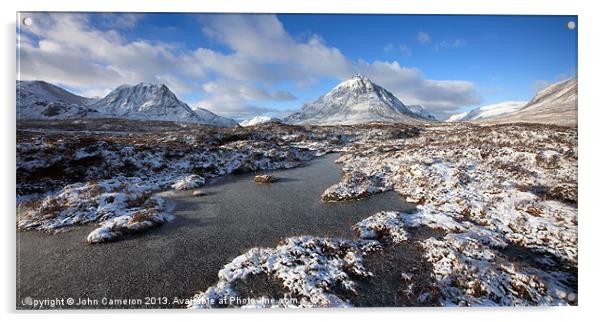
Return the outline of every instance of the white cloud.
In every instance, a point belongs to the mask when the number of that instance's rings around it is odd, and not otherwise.
[[[438,43],[434,46],[435,50],[451,48],[461,48],[466,46],[467,44],[466,40],[461,39],[457,39],[452,41],[444,40]]]
[[[276,16],[272,15],[212,15],[203,19],[206,25],[203,29],[205,34],[226,45],[236,52],[237,57],[243,58],[248,62],[259,64],[277,64],[280,68],[277,76],[302,83],[311,83],[319,77],[327,76],[340,78],[348,73],[351,68],[350,64],[346,57],[336,47],[329,47],[319,35],[313,34],[304,41],[298,41],[288,34]]]
[[[101,98],[105,96],[110,93],[112,89],[110,88],[94,88],[90,89],[86,89],[77,93],[82,96],[92,98]]]
[[[419,31],[417,35],[417,38],[419,42],[424,44],[429,43],[431,39],[429,34],[423,31]]]
[[[390,91],[406,104],[420,104],[430,111],[436,113],[447,110],[453,110],[463,106],[476,104],[480,102],[481,98],[476,94],[474,83],[466,81],[452,80],[437,80],[425,79],[419,69],[403,67],[397,62],[374,61],[373,63],[363,62],[358,63],[358,70],[363,73],[376,82]]]
[[[278,91],[268,91],[252,84],[230,80],[222,79],[208,82],[202,85],[202,89],[204,93],[208,94],[205,98],[194,104],[195,107],[202,107],[224,116],[240,118],[247,118],[258,114],[262,114],[276,111],[272,109],[255,105],[254,102],[263,101],[287,101],[296,100],[297,98],[289,92],[277,90]]]

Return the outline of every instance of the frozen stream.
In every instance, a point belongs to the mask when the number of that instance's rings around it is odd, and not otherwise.
[[[28,296],[39,299],[50,298],[86,298],[102,300],[101,298],[140,299],[144,302],[146,297],[166,297],[169,303],[162,306],[171,307],[174,297],[187,298],[217,282],[217,272],[227,263],[250,248],[257,246],[273,247],[283,238],[303,234],[352,238],[351,225],[381,210],[394,210],[409,211],[413,208],[394,192],[383,193],[361,201],[326,203],[320,201],[320,195],[327,187],[339,181],[341,173],[340,166],[334,163],[338,155],[330,154],[307,163],[306,166],[285,170],[267,171],[281,180],[273,184],[259,185],[252,182],[254,173],[217,178],[212,180],[203,188],[209,195],[197,197],[192,196],[192,191],[163,193],[173,205],[176,220],[150,232],[112,243],[88,245],[84,241],[91,227],[76,227],[66,232],[53,235],[35,231],[17,232],[17,304],[25,309],[20,300]]]

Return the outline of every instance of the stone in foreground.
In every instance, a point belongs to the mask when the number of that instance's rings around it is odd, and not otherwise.
[[[277,180],[274,176],[268,175],[256,175],[253,180],[255,183],[262,184],[272,183],[276,181]]]

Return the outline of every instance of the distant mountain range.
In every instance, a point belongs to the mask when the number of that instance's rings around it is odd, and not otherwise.
[[[94,102],[94,100],[73,94],[57,86],[41,81],[17,81],[16,87],[17,93],[17,118],[37,119],[48,118],[74,118],[85,117],[95,111],[86,107]]]
[[[482,106],[474,109],[469,112],[465,112],[452,115],[445,121],[450,122],[459,122],[481,120],[489,119],[497,117],[506,114],[514,112],[526,105],[527,101],[508,101],[499,103]]]
[[[551,85],[538,92],[533,99],[520,109],[514,112],[502,115],[484,122],[489,123],[497,123],[520,122],[550,124],[569,126],[577,126],[577,112],[578,108],[577,101],[577,92],[578,82],[576,78],[572,78]]]
[[[92,99],[76,95],[62,88],[43,81],[17,81],[17,118],[22,119],[120,118],[139,120],[157,120],[204,124],[221,127],[234,127],[240,125],[232,119],[220,116],[201,108],[193,109],[176,97],[167,86],[147,83],[119,86],[102,99]],[[358,74],[336,86],[330,91],[313,102],[305,104],[299,111],[281,120],[270,116],[259,116],[241,122],[242,127],[268,123],[281,122],[291,124],[329,125],[375,122],[397,122],[409,124],[417,124],[437,121],[436,117],[419,105],[405,105],[394,95],[365,76]],[[445,121],[453,122],[505,123],[510,122],[545,123],[565,125],[577,125],[577,79],[571,79],[553,84],[537,93],[530,102],[512,101],[483,106],[470,111],[452,115]]]
[[[93,118],[122,118],[140,120],[152,120],[173,121],[185,123],[195,123],[211,125],[221,127],[233,127],[239,125],[234,120],[219,116],[207,110],[201,108],[194,110],[185,103],[181,101],[166,86],[147,83],[140,83],[134,86],[126,85],[120,86],[101,99],[95,100],[75,95],[57,86],[41,81],[17,81],[17,117],[21,119],[64,119],[88,117]]]
[[[445,121],[450,122],[474,122],[490,124],[495,123],[515,123],[513,122],[552,124],[569,126],[573,126],[577,125],[577,88],[578,82],[576,78],[572,78],[555,83],[538,92],[529,102],[521,102],[511,101],[479,107],[469,112],[454,114]]]
[[[285,118],[283,122],[293,124],[315,124],[319,125],[350,124],[373,122],[399,122],[412,124],[421,123],[432,120],[424,114],[422,107],[413,107],[414,111],[409,108],[390,92],[376,84],[366,77],[358,74],[339,84],[330,91],[313,102],[304,105],[300,111]]]

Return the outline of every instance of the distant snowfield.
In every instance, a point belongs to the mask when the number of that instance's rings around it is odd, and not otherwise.
[[[281,122],[281,120],[277,118],[269,116],[256,116],[252,118],[247,120],[241,121],[239,124],[244,127],[257,125],[264,124],[272,122]]]
[[[497,116],[508,114],[517,111],[523,107],[524,107],[527,102],[525,101],[510,101],[482,106],[478,108],[474,109],[469,112],[455,114],[450,117],[445,121],[449,122],[468,121],[473,121],[486,119],[493,118]]]
[[[496,123],[514,123],[518,122],[527,123],[552,124],[567,126],[575,126],[577,123],[577,78],[573,78],[555,83],[541,90],[529,101],[509,101],[483,106],[472,110],[468,112],[464,112],[451,115],[445,122],[476,122],[493,124]]]
[[[492,123],[506,123],[517,122],[547,124],[554,124],[566,126],[577,126],[577,99],[578,83],[576,78],[571,78],[551,85],[538,92],[524,107],[514,112],[492,118],[486,121]]]
[[[462,119],[470,112],[462,112],[460,113],[454,114],[449,117],[444,121],[449,122],[458,122],[462,121]]]

